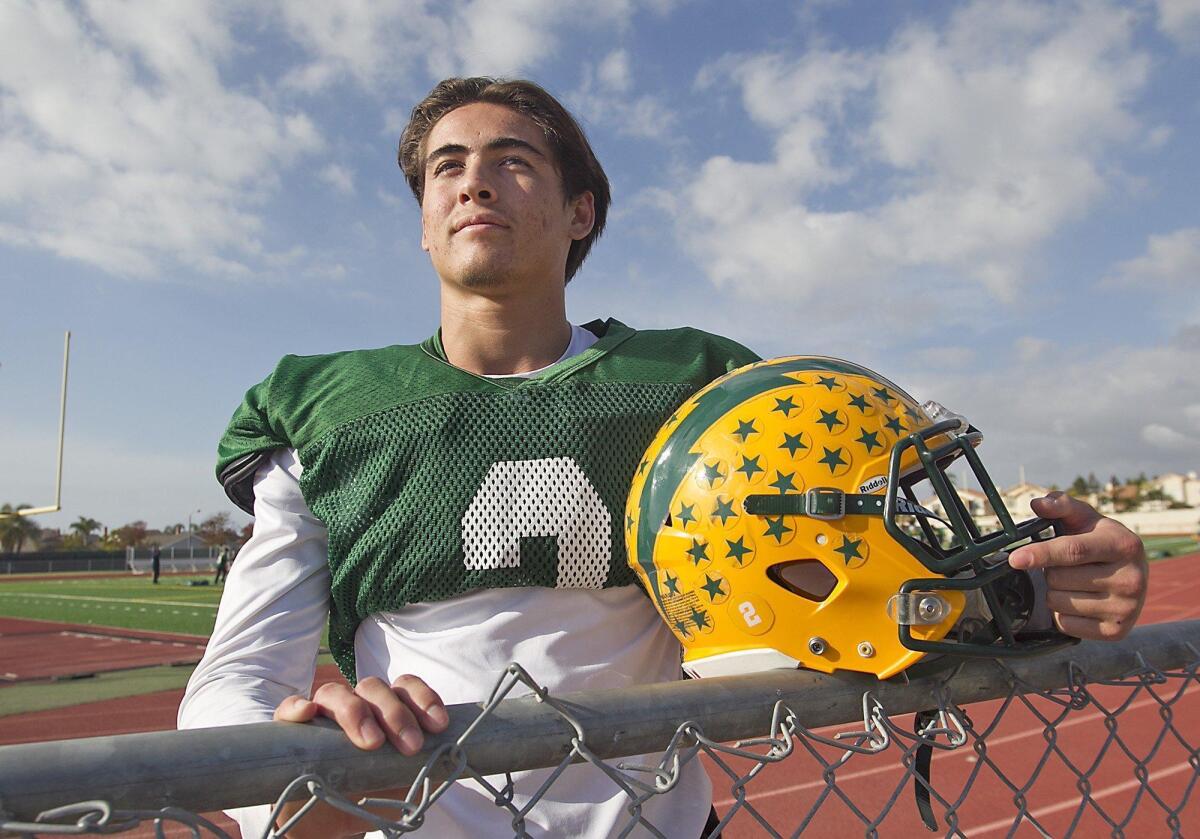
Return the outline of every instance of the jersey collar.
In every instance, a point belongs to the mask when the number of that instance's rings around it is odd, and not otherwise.
[[[484,377],[458,368],[448,362],[442,342],[440,329],[419,345],[426,354],[463,374],[493,385],[498,389],[509,390],[518,389],[524,386],[536,386],[562,380],[580,370],[597,362],[615,348],[633,336],[636,331],[615,319],[595,319],[581,326],[599,337],[597,342],[577,355],[553,365],[534,378],[515,377]]]

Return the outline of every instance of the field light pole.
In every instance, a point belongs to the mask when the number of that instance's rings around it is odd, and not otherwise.
[[[189,512],[187,529],[188,533],[189,549],[189,560],[194,560],[194,540],[192,528],[192,515],[202,512],[198,509]]]

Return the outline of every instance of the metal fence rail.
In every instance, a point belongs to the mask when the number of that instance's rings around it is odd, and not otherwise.
[[[1066,774],[1079,794],[1067,835],[1089,823],[1102,823],[1111,835],[1122,835],[1138,814],[1151,813],[1162,836],[1179,834],[1200,771],[1200,620],[1141,627],[1120,643],[1089,642],[1034,659],[1007,662],[969,661],[937,678],[884,682],[865,677],[790,671],[549,696],[516,664],[500,677],[491,702],[452,706],[448,731],[428,738],[425,752],[409,759],[388,748],[361,753],[331,726],[271,723],[207,730],[149,733],[0,747],[0,831],[107,832],[148,819],[174,820],[223,835],[190,814],[273,801],[283,791],[353,807],[335,791],[413,785],[406,801],[394,803],[393,820],[368,816],[392,835],[416,829],[450,780],[485,777],[518,834],[527,813],[504,799],[504,773],[587,761],[601,766],[630,799],[628,833],[670,835],[669,829],[642,820],[638,804],[672,786],[682,766],[704,754],[730,781],[715,790],[724,826],[737,818],[770,835],[795,835],[832,806],[844,809],[865,835],[875,835],[884,819],[912,804],[911,787],[924,787],[947,835],[965,835],[959,817],[984,775],[1003,791],[1008,810],[996,814],[1003,831],[1052,835],[1033,799],[1040,779]],[[768,766],[808,759],[818,792],[795,824],[777,825],[754,804],[752,783]],[[995,726],[1016,707],[1035,718],[1042,730],[1032,771],[1005,769],[988,749]],[[880,805],[860,806],[839,790],[838,772],[869,759],[903,765],[902,781]],[[962,788],[950,791],[920,773],[921,750],[971,749],[974,768]],[[1105,757],[1120,761],[1134,790],[1134,805],[1117,812],[1092,787]],[[1097,754],[1083,760],[1065,745],[1068,728],[1087,710],[1100,740]],[[1120,734],[1121,714],[1136,702],[1157,704],[1156,731]],[[963,706],[994,699],[1004,700],[988,725],[973,725]],[[623,767],[612,759],[651,752],[665,754],[656,768]],[[1164,761],[1172,761],[1171,777],[1182,789],[1163,795],[1156,789]],[[916,732],[892,719],[896,715],[932,710]],[[836,740],[814,730],[831,724],[854,726]],[[534,689],[534,696],[505,698],[522,684]],[[1180,717],[1187,696],[1191,718]]]

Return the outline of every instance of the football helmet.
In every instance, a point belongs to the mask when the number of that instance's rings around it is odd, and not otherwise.
[[[983,436],[964,419],[931,402],[921,405],[895,384],[869,369],[833,357],[795,356],[757,362],[718,378],[686,401],[661,429],[635,473],[624,521],[629,561],[663,619],[684,647],[684,668],[693,675],[708,676],[799,666],[819,671],[854,670],[890,678],[931,653],[996,657],[1041,651],[1073,640],[1053,630],[1032,630],[1030,618],[1040,611],[1037,581],[1007,564],[1008,549],[1025,540],[1053,537],[1051,522],[1037,518],[1015,524],[975,451]],[[986,498],[992,525],[980,527],[945,471],[957,458],[964,458]]]

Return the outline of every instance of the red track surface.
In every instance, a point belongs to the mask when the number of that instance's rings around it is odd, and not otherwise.
[[[207,640],[195,636],[90,626],[0,617],[0,684],[56,678],[69,678],[103,672],[165,664],[196,663],[202,655]]]
[[[935,791],[949,802],[963,801],[957,808],[958,828],[967,836],[1039,836],[1028,820],[1017,825],[1016,793],[1025,790],[1026,808],[1052,836],[1112,836],[1113,826],[1091,805],[1081,810],[1080,776],[1085,774],[1093,798],[1111,822],[1122,825],[1123,836],[1168,837],[1167,810],[1175,808],[1198,777],[1188,762],[1189,753],[1169,730],[1164,737],[1164,714],[1170,717],[1176,731],[1194,749],[1200,742],[1200,691],[1193,685],[1172,703],[1179,679],[1149,690],[1095,685],[1089,692],[1101,707],[1120,714],[1112,718],[1121,744],[1149,768],[1152,789],[1165,805],[1140,792],[1134,773],[1135,762],[1110,735],[1103,712],[1095,707],[1070,712],[1052,731],[1034,712],[1054,721],[1063,710],[1048,700],[978,703],[967,707],[975,730],[986,733],[986,759],[968,747],[934,753],[931,776]],[[855,755],[835,773],[837,792],[822,779],[823,765],[797,743],[796,753],[764,771],[745,787],[746,800],[777,830],[786,835],[795,830],[824,796],[804,834],[814,836],[859,836],[886,811],[886,817],[876,825],[881,837],[930,835],[917,816],[911,777],[901,763],[902,748],[912,741],[894,742],[880,757]],[[1186,620],[1200,615],[1200,553],[1152,564],[1150,590],[1140,623]],[[707,759],[718,813],[725,814],[733,803],[732,779]],[[766,835],[750,813],[739,812],[724,832],[727,839]],[[1200,796],[1193,794],[1180,816],[1181,830],[1200,826]],[[819,745],[816,750],[827,763],[839,758],[840,751]],[[944,805],[934,803],[940,834],[945,835]],[[734,760],[728,765],[739,774],[749,771],[751,762]],[[912,715],[893,720],[903,731],[911,731]],[[818,732],[827,737],[849,726]],[[861,812],[854,814],[846,800]]]
[[[1071,713],[1051,733],[1033,711],[1052,718],[1061,710],[1047,699],[1009,705],[990,731],[1001,702],[980,703],[969,707],[975,731],[987,731],[985,759],[966,749],[935,753],[931,778],[939,795],[954,802],[970,779],[969,793],[958,808],[958,828],[968,836],[1036,836],[1028,821],[1011,831],[1018,812],[1013,803],[1014,791],[999,780],[993,764],[1018,788],[1029,786],[1027,808],[1054,837],[1064,834],[1079,813],[1079,775],[1087,772],[1092,795],[1113,821],[1120,824],[1132,808],[1134,815],[1123,828],[1124,835],[1149,837],[1168,836],[1163,806],[1144,795],[1137,801],[1132,759],[1115,743],[1104,746],[1110,735],[1102,713],[1093,707]],[[761,773],[746,788],[747,799],[775,829],[787,835],[797,827],[820,795],[826,797],[806,831],[806,836],[859,836],[895,796],[890,813],[878,827],[880,837],[929,835],[916,816],[911,781],[902,767],[896,743],[880,757],[855,756],[836,772],[836,793],[821,778],[821,764],[798,744],[795,755]],[[181,690],[0,718],[0,744],[70,738],[173,728]],[[1170,681],[1151,694],[1143,689],[1115,719],[1122,744],[1141,760],[1157,749],[1148,765],[1153,791],[1172,809],[1196,780],[1185,750],[1170,732],[1159,740],[1164,730],[1164,707],[1179,684]],[[1200,553],[1153,563],[1144,623],[1186,620],[1200,615]],[[1193,748],[1200,740],[1200,692],[1193,687],[1168,709],[1175,729]],[[706,759],[718,812],[724,815],[732,801],[730,778]],[[1090,806],[1073,826],[1074,835],[1111,835],[1112,827]],[[724,831],[727,839],[765,835],[761,827],[743,810]],[[1130,697],[1130,688],[1097,686],[1090,692],[1108,710]],[[1200,825],[1200,797],[1193,794],[1180,818],[1183,830]],[[318,670],[318,682],[339,678],[333,666]],[[821,746],[816,752],[829,762],[839,753]],[[735,772],[746,772],[749,762],[730,761]],[[232,823],[219,814],[215,817],[224,829],[232,830]],[[941,832],[946,830],[941,807],[935,806]],[[866,816],[866,820],[853,813],[841,794]],[[1059,750],[1044,759],[1051,738]],[[896,719],[897,726],[911,727],[910,717]],[[154,836],[147,827],[131,837]],[[1093,764],[1103,748],[1106,754],[1094,770]],[[15,638],[4,635],[4,651]],[[169,837],[188,835],[172,828]]]

